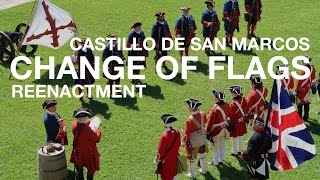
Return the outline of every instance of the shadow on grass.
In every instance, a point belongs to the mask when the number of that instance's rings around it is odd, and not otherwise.
[[[190,63],[190,65],[195,65],[197,68],[198,69],[194,72],[199,72],[205,75],[206,76],[210,75],[209,74],[209,65],[206,63],[201,62],[203,61],[198,61]]]
[[[149,96],[153,98],[154,99],[159,99],[164,100],[164,96],[162,92],[161,91],[161,87],[158,85],[152,86],[154,85],[148,85],[146,82],[145,86],[146,84],[146,87],[143,92],[144,97],[145,96]]]
[[[167,81],[169,81],[175,83],[179,85],[184,85],[187,83],[182,79],[182,75],[179,71],[177,74],[173,79]],[[163,71],[163,74],[168,75],[170,75],[173,71],[171,69],[167,68],[167,70],[166,68],[164,73]]]
[[[250,56],[257,56],[257,54],[252,50],[254,49],[247,50],[248,48],[247,46],[246,49],[236,49],[235,52],[236,54],[240,54]]]
[[[54,79],[49,79],[49,71],[46,71],[40,78],[33,81],[33,83],[37,84],[48,85],[59,85],[59,87],[63,87],[61,86],[66,85],[70,86],[74,85],[74,80],[73,80],[71,75],[63,75],[62,79]],[[55,78],[58,74],[61,65],[56,65],[55,68]]]
[[[319,132],[320,128],[320,125],[318,121],[314,119],[310,119],[307,121],[305,121],[305,123],[309,131],[313,134],[320,136],[320,130]]]
[[[77,175],[76,172],[75,172],[72,170],[68,169],[67,178],[67,180],[75,180]]]
[[[85,107],[91,110],[94,115],[97,114],[102,115],[106,120],[110,119],[112,113],[108,112],[109,110],[109,106],[105,103],[92,99],[89,99],[89,102],[85,102],[84,100],[81,101],[82,105],[82,107]]]
[[[132,98],[130,97],[126,97],[128,98],[115,98],[111,99],[113,100],[115,105],[122,106],[128,109],[139,111],[139,108],[137,104],[137,99],[136,97]]]
[[[220,179],[230,180],[237,179],[250,179],[248,172],[242,168],[245,168],[247,166],[242,166],[242,163],[239,161],[243,161],[241,159],[239,160],[238,158],[240,165],[241,163],[242,169],[240,170],[239,170],[231,166],[230,164],[224,163],[224,164],[221,168],[220,166],[217,168],[219,172],[220,176],[219,180]]]
[[[217,180],[217,178],[214,178],[212,174],[208,171],[207,171],[205,175],[202,176],[206,179],[204,180]]]

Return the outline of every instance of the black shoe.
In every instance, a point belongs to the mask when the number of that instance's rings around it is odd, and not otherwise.
[[[238,156],[238,154],[232,153],[229,155],[236,157]]]
[[[223,162],[219,162],[219,166],[223,166],[225,164]]]

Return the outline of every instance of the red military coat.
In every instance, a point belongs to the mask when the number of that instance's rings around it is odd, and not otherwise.
[[[294,88],[294,81],[292,76],[289,76],[289,79],[283,79],[282,78],[281,83],[284,87],[287,92],[290,92],[288,91]]]
[[[255,114],[260,117],[262,116],[263,112],[265,109],[265,100],[268,94],[268,89],[265,87],[261,87],[263,88],[254,89],[250,90],[250,91],[247,98],[248,113],[248,117],[249,119],[253,119]],[[259,91],[263,96],[263,97],[258,93]]]
[[[308,103],[312,102],[311,101],[312,96],[311,95],[311,83],[315,78],[316,68],[315,70],[314,66],[310,66],[311,75],[310,76],[308,79],[300,80],[298,80],[296,89],[297,97],[297,101],[298,105],[302,105]],[[306,72],[302,71],[298,74],[302,75]]]
[[[219,134],[222,130],[222,129],[226,127],[225,125],[219,126],[212,129],[214,125],[216,125],[224,122],[227,119],[224,119],[222,113],[218,110],[217,106],[219,106],[222,108],[226,115],[226,118],[231,117],[231,109],[228,103],[220,103],[222,102],[215,104],[211,109],[209,113],[207,124],[207,133],[210,133],[212,138]]]
[[[230,132],[230,136],[233,137],[237,137],[242,136],[247,133],[246,125],[246,121],[244,117],[245,113],[246,115],[248,110],[247,105],[247,103],[245,98],[241,96],[236,96],[230,104],[231,112],[231,120],[234,124],[235,125],[235,129],[234,130]],[[239,106],[237,104],[238,102]],[[242,113],[241,111],[242,109]]]
[[[183,140],[185,143],[189,142],[191,133],[196,131],[200,129],[196,126],[196,125],[189,116],[185,123],[185,127]],[[195,120],[199,122],[200,125],[201,123],[201,117],[203,117],[203,126],[204,124],[204,127],[207,122],[206,113],[202,111],[201,112],[195,115],[194,116]]]
[[[77,121],[73,121],[71,127],[72,125],[72,131],[75,137],[73,144],[73,147],[71,155],[70,162],[74,163],[77,166],[81,167],[85,167],[87,168],[89,173],[91,174],[100,169],[99,162],[100,155],[97,149],[96,143],[100,142],[101,133],[99,129],[95,130],[95,131],[90,128],[89,125],[89,120],[85,123],[78,123]]]
[[[162,163],[162,167],[161,169],[156,171],[156,173],[160,174],[162,179],[165,180],[172,180],[175,175],[176,177],[177,173],[177,156],[179,156],[179,150],[181,143],[180,133],[178,129],[174,129],[176,130],[166,130],[162,135],[160,138],[159,144],[157,152],[157,156],[156,159]]]

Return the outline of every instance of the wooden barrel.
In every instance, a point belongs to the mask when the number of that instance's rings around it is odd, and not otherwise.
[[[52,143],[41,147],[38,150],[38,168],[39,180],[62,180],[67,178],[67,166],[65,152],[64,146],[63,146],[59,144]],[[47,147],[49,146],[60,147],[58,148],[54,148],[54,151],[49,153],[48,151],[47,153]]]

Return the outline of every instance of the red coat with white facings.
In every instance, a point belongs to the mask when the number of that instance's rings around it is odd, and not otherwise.
[[[303,105],[311,102],[311,97],[312,99],[311,92],[311,83],[315,78],[316,68],[315,70],[314,66],[310,66],[309,68],[311,72],[311,74],[309,78],[308,79],[298,80],[296,89],[297,97],[297,101],[298,105]],[[298,74],[300,75],[304,75],[304,73],[306,72],[302,71]]]
[[[294,81],[292,76],[289,76],[289,79],[283,79],[282,78],[281,83],[284,87],[287,92],[290,92],[288,91],[294,88]]]
[[[218,124],[224,122],[226,119],[223,119],[222,113],[217,109],[217,105],[219,105],[224,111],[226,115],[226,118],[230,117],[231,115],[231,109],[228,103],[224,103],[220,102],[218,103],[212,107],[209,113],[207,125],[207,133],[210,133],[211,135],[211,137],[213,137],[217,135],[222,131],[223,127],[224,126],[220,126],[216,127],[212,130],[212,128],[214,124]]]
[[[257,114],[260,118],[265,108],[265,101],[268,94],[268,89],[265,87],[261,87],[263,88],[254,89],[250,90],[250,91],[247,98],[248,113],[248,117],[249,119],[253,119],[255,114]],[[261,92],[263,96],[262,98],[259,93],[257,91]]]
[[[232,102],[230,103],[230,107],[232,112],[230,117],[235,126],[235,128],[234,130],[230,132],[230,136],[233,137],[237,137],[242,136],[247,133],[246,125],[246,121],[244,117],[245,113],[246,115],[248,110],[247,105],[247,103],[245,98],[241,96],[238,96],[234,97]],[[238,103],[242,109],[244,116],[236,103],[237,101]]]
[[[181,143],[180,133],[178,129],[174,129],[176,130],[165,131],[160,138],[159,144],[157,152],[157,159],[161,161],[160,163],[162,163],[162,168],[157,172],[156,173],[160,174],[162,179],[165,180],[172,180],[175,175],[176,177],[177,173],[177,157],[179,154],[179,150]]]
[[[196,131],[200,129],[196,126],[196,125],[192,120],[189,116],[185,123],[185,127],[183,141],[187,143],[188,141],[189,143],[191,133]],[[206,113],[202,111],[201,112],[195,115],[194,116],[195,120],[199,122],[200,125],[201,123],[201,117],[203,117],[203,125],[205,126],[206,122],[207,124],[207,120]]]

